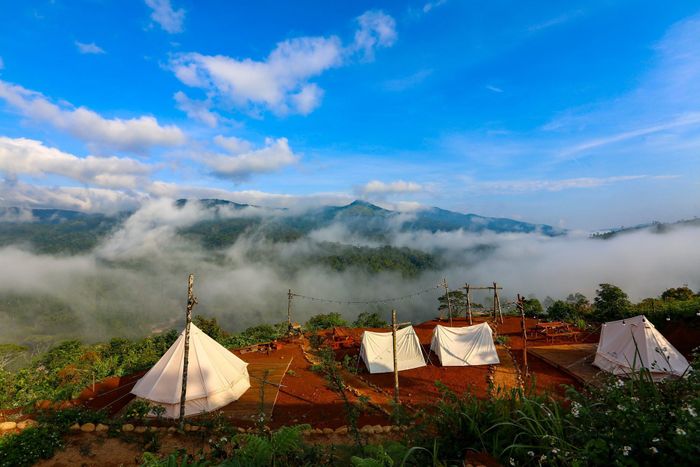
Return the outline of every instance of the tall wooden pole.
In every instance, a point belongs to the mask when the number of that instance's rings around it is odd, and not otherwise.
[[[291,335],[292,331],[291,311],[293,295],[291,289],[289,289],[288,292],[288,335]]]
[[[452,314],[451,301],[449,295],[449,291],[448,284],[446,278],[443,278],[443,286],[445,290],[445,293],[447,301],[449,318],[450,326],[452,326]]]
[[[527,339],[526,320],[524,306],[524,298],[517,294],[517,306],[521,314],[521,324],[523,336],[523,360],[525,372],[525,376],[529,375],[528,374],[527,351]]]
[[[397,351],[397,339],[396,335],[398,326],[397,321],[396,310],[392,308],[392,334],[393,356],[394,387],[394,397],[395,403],[399,404],[399,383],[398,374]]]
[[[495,320],[499,320],[502,325],[504,322],[500,305],[500,301],[498,293],[498,287],[496,282],[493,282],[494,296],[494,318]]]
[[[467,314],[466,318],[468,318],[469,325],[472,325],[472,316],[471,303],[470,290],[470,286],[469,284],[465,284],[466,296],[466,304]]]
[[[179,425],[181,431],[184,427],[185,408],[188,377],[189,349],[190,327],[192,319],[192,310],[197,303],[197,300],[193,293],[194,274],[189,274],[188,281],[188,296],[186,310],[186,315],[185,338],[184,349],[183,370],[182,385],[180,402]]]

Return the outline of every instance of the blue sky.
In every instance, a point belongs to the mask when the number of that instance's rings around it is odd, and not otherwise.
[[[0,2],[0,201],[3,205],[50,206],[97,211],[129,208],[153,197],[217,197],[269,206],[341,205],[358,197],[404,211],[426,206],[588,229],[692,217],[700,212],[700,6],[695,2],[590,1],[584,2],[447,1],[417,2],[314,2],[64,1]]]

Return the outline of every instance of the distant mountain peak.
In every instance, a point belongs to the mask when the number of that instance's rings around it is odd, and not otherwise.
[[[367,201],[358,199],[356,200],[355,200],[351,203],[343,207],[347,208],[354,207],[365,207],[376,210],[384,210],[384,209]]]

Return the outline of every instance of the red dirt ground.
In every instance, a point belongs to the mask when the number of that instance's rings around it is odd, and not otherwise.
[[[235,353],[248,363],[261,363],[292,359],[288,373],[283,379],[270,425],[274,427],[292,424],[307,423],[319,428],[334,428],[348,424],[343,403],[337,393],[329,389],[323,376],[312,371],[300,344],[301,340],[283,343],[282,348],[269,354],[265,352]],[[440,381],[458,394],[469,392],[480,398],[488,397],[488,367],[442,367],[434,354],[430,354],[431,364],[425,367],[400,372],[400,395],[402,401],[413,407],[430,407],[439,399],[439,393],[434,381]],[[133,398],[127,394],[141,374],[136,374],[121,378],[109,378],[97,384],[95,395],[89,388],[80,396],[87,406],[97,409],[107,406],[113,414]],[[360,370],[358,378],[348,372],[343,375],[347,383],[369,397],[390,412],[390,401],[393,394],[393,374],[369,374],[361,361],[358,366]],[[579,385],[574,379],[565,373],[534,357],[529,357],[529,371],[534,375],[538,391],[554,391],[562,395],[561,385]],[[508,336],[511,349],[518,364],[522,367],[522,353],[521,322],[519,318],[505,317],[505,323],[498,326],[496,334]],[[359,345],[363,329],[341,329],[322,333],[329,340],[333,334],[351,337],[349,347],[337,351],[338,359],[349,354],[354,360],[359,353]],[[448,323],[433,320],[414,326],[424,351],[428,352],[433,328],[438,324],[449,325]],[[387,415],[375,409],[369,408],[360,418],[360,425],[389,424]],[[453,326],[463,326],[467,324],[464,318],[453,319]],[[527,327],[533,329],[538,320],[527,319]],[[357,399],[353,394],[347,394],[352,402]],[[372,383],[378,390],[367,385],[363,380]],[[475,324],[487,318],[474,319]]]

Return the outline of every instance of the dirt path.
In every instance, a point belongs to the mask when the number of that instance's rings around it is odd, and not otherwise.
[[[520,386],[516,364],[511,354],[507,349],[498,344],[497,349],[498,356],[500,361],[500,365],[494,365],[493,380],[495,393],[497,394],[499,387],[501,391],[509,391]]]

